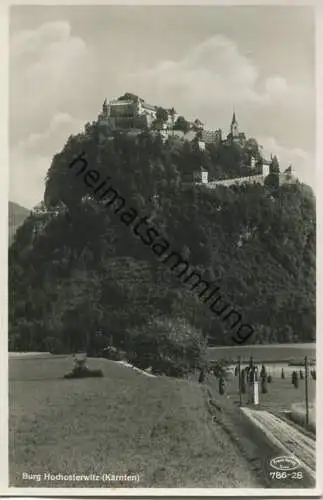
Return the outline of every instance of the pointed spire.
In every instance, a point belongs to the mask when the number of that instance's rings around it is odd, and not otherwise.
[[[233,111],[233,113],[231,125],[237,124],[237,121],[235,111]]]

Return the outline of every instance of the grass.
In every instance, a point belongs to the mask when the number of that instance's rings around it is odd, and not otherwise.
[[[305,404],[296,403],[291,406],[291,411],[289,415],[290,419],[302,427],[307,429],[315,433],[316,431],[316,410],[315,405],[309,405],[309,413],[308,424],[306,427],[306,409]]]
[[[259,381],[259,397],[260,407],[271,410],[280,411],[289,411],[294,403],[304,403],[305,399],[305,380],[298,380],[298,387],[297,389],[292,385],[290,371],[285,371],[285,380],[280,377],[281,369],[277,367],[277,370],[271,370],[272,382],[267,384],[268,392],[264,394],[261,393],[261,384]],[[230,374],[225,384],[225,394],[228,395],[233,402],[239,402],[238,381],[238,376]],[[315,401],[315,389],[316,383],[309,377],[308,385],[309,387],[309,401]],[[218,381],[213,377],[209,377],[209,383],[217,395],[218,393]],[[242,395],[242,404],[247,403],[248,399],[248,393]]]
[[[10,485],[22,487],[174,487],[261,487],[247,462],[221,427],[213,421],[206,404],[207,396],[203,387],[194,382],[170,379],[165,377],[150,378],[109,360],[93,359],[88,362],[89,368],[101,369],[105,375],[102,379],[66,380],[61,377],[71,369],[72,358],[48,356],[40,359],[11,359],[9,363],[10,447]],[[108,482],[48,482],[22,479],[22,472],[37,474],[49,472],[55,474],[139,474],[140,483]]]
[[[255,362],[273,363],[282,362],[304,362],[304,356],[307,355],[310,360],[315,360],[316,354],[316,347],[315,343],[301,344],[282,344],[260,345],[250,345],[221,347],[210,347],[208,350],[208,356],[209,360],[222,358],[236,362],[238,357],[241,356],[241,361],[248,362],[251,355],[254,357]]]

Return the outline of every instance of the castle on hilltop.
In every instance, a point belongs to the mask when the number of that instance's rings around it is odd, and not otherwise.
[[[98,116],[98,123],[102,137],[110,134],[116,130],[121,130],[133,135],[139,134],[148,129],[153,134],[159,135],[164,142],[169,138],[196,143],[201,152],[205,150],[207,144],[217,144],[227,146],[235,144],[244,149],[247,145],[247,139],[244,132],[240,132],[235,110],[233,114],[228,135],[223,139],[221,129],[213,130],[205,129],[204,125],[198,118],[193,122],[187,121],[176,112],[174,108],[166,109],[146,103],[142,98],[130,93],[125,93],[124,95],[108,102],[105,98],[101,112]],[[265,178],[274,171],[273,162],[277,165],[276,173],[280,173],[277,158],[265,159],[259,150],[258,154],[254,152],[249,155],[250,175],[229,179],[223,179],[212,181],[208,181],[208,171],[201,169],[194,176],[194,182],[212,189],[219,185],[228,186],[235,184],[250,183],[257,183],[264,184]],[[279,183],[289,183],[297,181],[292,173],[292,169],[290,165],[283,174],[279,174]]]

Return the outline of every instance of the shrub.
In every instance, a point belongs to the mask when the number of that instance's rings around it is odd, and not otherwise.
[[[87,344],[87,356],[92,357],[104,357],[104,353],[105,349],[109,347],[109,344],[108,337],[104,335],[100,330],[99,332],[95,332],[90,334],[89,337]]]
[[[203,369],[201,369],[200,372],[198,380],[199,383],[203,383],[205,379],[205,373]]]
[[[268,383],[272,383],[272,376],[270,375],[267,376],[267,381]]]
[[[102,357],[104,357],[104,358],[116,361],[121,361],[123,358],[122,353],[116,348],[112,346],[107,346],[109,347],[105,347],[102,351]]]
[[[263,364],[261,369],[260,374],[261,379],[265,378],[267,377],[267,373],[265,365]]]
[[[227,360],[223,359],[219,359],[221,360],[214,360],[210,362],[210,366],[213,373],[216,378],[221,378],[226,379],[228,375],[228,368],[229,364]]]
[[[238,374],[238,368],[239,370],[238,366],[235,366],[235,368],[234,375],[237,376]]]
[[[266,378],[262,378],[261,383],[261,391],[263,394],[268,392],[268,387]]]
[[[240,387],[241,393],[245,394],[246,392],[246,384],[245,375],[245,371],[244,369],[242,370],[241,371]]]
[[[174,130],[179,130],[185,132],[183,133],[187,133],[190,127],[189,122],[187,122],[183,116],[179,116],[176,120],[175,124],[174,125]]]
[[[102,370],[93,370],[89,369],[86,365],[86,358],[79,359],[75,358],[74,361],[75,367],[74,365],[73,371],[69,373],[64,375],[65,380],[66,379],[81,378],[96,377],[103,377],[103,373]]]
[[[299,370],[300,379],[303,380],[304,378],[303,371],[301,370]]]
[[[194,327],[184,319],[180,318],[154,318],[132,331],[127,332],[128,341],[127,346],[131,359],[132,364],[142,369],[152,368],[153,371],[157,370],[173,377],[182,377],[186,374],[196,369],[207,370],[206,355],[206,351],[207,343],[201,332]]]
[[[296,389],[297,387],[298,389],[298,375],[296,371],[293,371],[292,374],[292,383]]]
[[[285,379],[285,375],[283,367],[281,373],[281,378],[284,379]]]
[[[311,370],[311,375],[313,380],[316,380],[316,370]]]
[[[44,339],[43,344],[44,350],[49,352],[52,354],[62,354],[67,351],[66,350],[63,345],[60,339],[56,337],[52,336],[49,336]]]

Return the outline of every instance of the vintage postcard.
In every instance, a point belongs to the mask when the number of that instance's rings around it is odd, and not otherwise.
[[[9,169],[8,250],[8,473],[3,491],[12,495],[108,495],[260,496],[310,496],[318,493],[316,407],[316,152],[316,10],[314,6],[244,5],[91,5],[12,5],[8,10]]]

